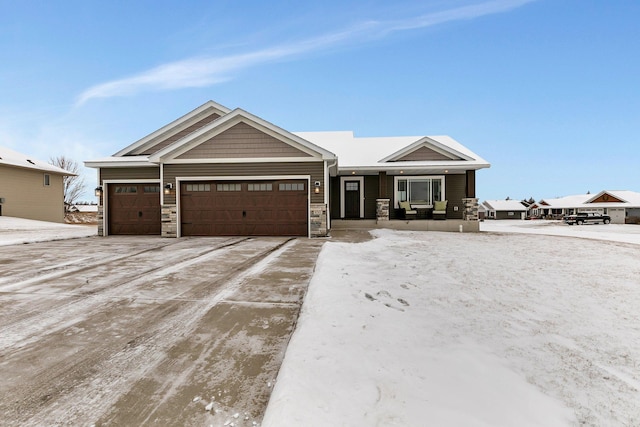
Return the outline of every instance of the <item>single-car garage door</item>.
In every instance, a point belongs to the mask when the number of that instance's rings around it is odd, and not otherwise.
[[[284,180],[282,181],[232,181],[182,182],[181,187],[181,235],[188,236],[252,235],[259,236],[308,236],[308,195],[307,180]]]
[[[160,185],[156,183],[141,184],[134,183],[132,184],[108,184],[108,234],[113,235],[161,235]]]

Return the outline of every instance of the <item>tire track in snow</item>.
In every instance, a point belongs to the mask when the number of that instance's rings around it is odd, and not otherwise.
[[[266,249],[260,248],[258,253],[227,269],[223,275],[213,281],[203,280],[180,294],[197,294],[198,298],[191,297],[192,303],[172,299],[159,306],[152,306],[151,312],[144,316],[145,322],[134,325],[138,331],[136,337],[119,349],[109,349],[107,343],[79,354],[71,360],[64,360],[51,368],[43,370],[26,384],[21,384],[10,391],[11,396],[0,400],[0,412],[17,425],[49,425],[85,423],[88,414],[97,419],[104,412],[146,372],[152,369],[164,360],[167,355],[161,349],[169,349],[173,343],[184,338],[185,334],[193,330],[202,317],[213,307],[227,298],[248,278],[259,273],[286,248],[292,239],[269,244]],[[191,265],[216,258],[211,253],[192,261]],[[238,249],[247,250],[242,244]],[[31,408],[28,414],[25,408]],[[198,289],[204,285],[205,289]]]
[[[106,281],[104,285],[97,288],[81,292],[69,294],[57,294],[63,296],[70,296],[71,300],[65,299],[52,305],[50,300],[42,301],[48,308],[34,307],[20,315],[14,320],[5,324],[0,330],[0,358],[7,349],[19,343],[23,346],[28,344],[37,338],[38,333],[45,330],[49,333],[68,327],[82,318],[78,315],[85,311],[88,316],[92,308],[100,304],[106,299],[119,299],[126,298],[126,290],[137,286],[142,282],[147,281],[149,276],[161,277],[166,274],[194,264],[223,249],[239,244],[249,240],[245,238],[226,241],[219,245],[190,254],[188,258],[159,270],[156,265],[149,267],[130,276],[125,277],[116,282]],[[106,261],[98,265],[80,267],[72,272],[65,272],[62,276],[72,277],[82,272],[115,265],[124,258],[130,259],[135,256],[144,255],[151,251],[162,250],[169,244],[159,248],[153,248],[133,254]],[[43,277],[37,281],[47,281]]]

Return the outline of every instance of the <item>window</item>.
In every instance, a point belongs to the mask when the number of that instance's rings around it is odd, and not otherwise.
[[[273,187],[272,183],[249,183],[248,186],[248,191],[272,191]]]
[[[203,184],[186,184],[186,191],[195,192],[206,192],[211,191],[211,187],[210,184],[206,184],[202,183]]]
[[[395,198],[397,202],[402,201],[409,201],[413,203],[421,203],[432,206],[434,201],[445,200],[444,189],[444,176],[416,176],[414,177],[396,177],[395,194]]]
[[[131,194],[132,193],[137,193],[137,187],[135,186],[116,186],[115,189],[115,193],[119,194],[123,194],[127,193]]]
[[[348,191],[358,191],[359,189],[359,182],[346,182],[345,185],[345,190]]]
[[[222,191],[220,192],[229,191],[241,191],[241,184],[239,183],[225,183],[223,184],[217,184],[217,191]]]
[[[304,191],[305,187],[304,183],[280,183],[279,186],[279,191]]]
[[[144,193],[159,193],[160,191],[160,186],[158,185],[151,185],[149,186],[144,186]]]
[[[50,186],[50,175],[48,174],[44,174],[44,186]]]

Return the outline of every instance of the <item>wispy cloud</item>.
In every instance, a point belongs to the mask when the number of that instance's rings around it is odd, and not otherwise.
[[[453,21],[471,19],[487,15],[505,12],[537,0],[495,0],[426,14],[402,20],[388,21],[370,21],[336,32],[298,42],[276,46],[241,54],[215,57],[207,56],[194,57],[162,65],[132,76],[92,86],[77,96],[76,105],[80,106],[91,99],[133,95],[145,91],[157,91],[196,87],[204,87],[228,81],[239,71],[261,64],[279,60],[291,60],[302,54],[316,52],[329,48],[366,42],[372,39],[384,37],[396,32],[414,30]]]

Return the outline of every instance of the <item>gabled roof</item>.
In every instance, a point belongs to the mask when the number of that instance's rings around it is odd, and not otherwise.
[[[0,165],[2,165],[36,170],[50,173],[68,176],[76,176],[73,173],[61,168],[33,158],[5,147],[0,147]]]
[[[640,206],[640,193],[626,190],[605,190],[595,195],[586,201],[587,204],[591,204],[618,203],[629,204],[635,206]],[[602,200],[607,199],[609,200]]]
[[[519,200],[513,200],[487,200],[482,203],[490,210],[499,211],[526,211],[527,209]]]
[[[335,154],[279,127],[239,108],[237,108],[215,121],[186,136],[161,150],[149,156],[149,161],[153,163],[162,163],[170,161],[176,161],[176,158],[221,133],[240,123],[245,123],[254,128],[290,145],[305,155],[300,157],[308,157],[328,159],[335,159]],[[245,162],[253,160],[245,157],[239,160]]]
[[[582,194],[578,195],[574,195],[548,199],[544,199],[540,201],[540,204],[548,208],[560,209],[569,208],[574,208],[583,205],[588,199],[592,197],[590,194]]]
[[[213,101],[208,101],[192,111],[177,119],[130,145],[114,154],[114,157],[129,155],[148,155],[155,151],[154,146],[161,144],[165,141],[171,141],[174,139],[179,139],[198,128],[198,123],[209,122],[229,113],[231,110]]]
[[[488,162],[449,136],[360,137],[355,137],[352,131],[339,131],[335,132],[295,132],[301,137],[326,148],[337,154],[339,158],[339,169],[344,171],[351,170],[370,171],[377,170],[395,171],[406,170],[436,171],[451,170],[472,170],[491,167]],[[422,149],[427,149],[439,155],[427,160],[415,160],[409,155]],[[412,160],[403,160],[407,158]]]

